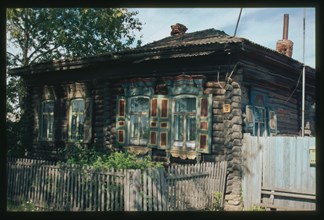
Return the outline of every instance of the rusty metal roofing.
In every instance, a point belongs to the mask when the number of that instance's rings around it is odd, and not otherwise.
[[[242,42],[245,40],[242,38],[234,37],[230,36],[223,31],[218,30],[214,29],[208,29],[206,30],[189,33],[183,34],[185,35],[175,36],[170,36],[155,42],[142,46],[139,50],[146,50],[150,49],[153,50],[179,47],[194,46],[210,44],[214,44],[235,43]]]
[[[247,49],[248,44],[249,45],[258,50],[266,53],[278,58],[282,58],[285,60],[290,59],[289,63],[292,62],[301,65],[299,61],[287,57],[274,50],[255,43],[244,38],[231,36],[222,31],[211,28],[206,30],[198,31],[177,36],[170,36],[154,42],[150,43],[138,48],[128,49],[118,52],[114,52],[81,58],[76,58],[53,61],[45,63],[33,64],[29,66],[14,69],[10,71],[13,74],[27,71],[36,72],[49,68],[59,70],[63,68],[72,69],[73,67],[78,68],[82,66],[90,65],[96,62],[104,62],[114,60],[131,59],[135,64],[147,60],[156,59],[201,56],[210,54],[228,45],[238,45],[243,50]],[[221,45],[221,48],[216,48]]]

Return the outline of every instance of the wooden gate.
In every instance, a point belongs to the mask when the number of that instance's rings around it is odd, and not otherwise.
[[[248,134],[244,134],[244,138],[242,150],[243,168],[242,190],[243,190],[244,209],[248,210],[255,206],[265,206],[263,207],[279,210],[315,210],[316,206],[316,166],[310,162],[310,153],[311,149],[315,149],[315,137],[253,137]]]

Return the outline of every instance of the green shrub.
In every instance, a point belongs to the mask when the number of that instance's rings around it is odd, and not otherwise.
[[[86,165],[91,166],[97,168],[104,168],[127,169],[143,169],[152,167],[161,168],[164,166],[161,162],[153,162],[150,156],[146,156],[139,159],[135,154],[126,153],[122,152],[113,152],[109,154],[96,151],[94,148],[90,148],[84,147],[78,144],[65,148],[64,153],[66,159],[66,163],[69,164]]]

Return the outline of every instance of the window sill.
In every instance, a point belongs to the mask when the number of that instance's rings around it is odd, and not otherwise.
[[[149,148],[145,146],[146,147],[142,146],[128,146],[123,148],[125,149],[125,150],[130,153],[133,153],[137,155],[144,155],[148,153],[150,150],[151,152],[151,148]]]
[[[186,149],[172,149],[168,151],[170,152],[170,154],[174,157],[180,157],[182,159],[196,159],[196,158],[199,153],[194,150]]]

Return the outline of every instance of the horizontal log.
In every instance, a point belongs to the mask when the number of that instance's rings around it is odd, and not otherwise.
[[[213,130],[216,131],[223,131],[224,129],[224,124],[222,123],[214,123],[213,126]]]
[[[223,109],[213,109],[213,114],[216,115],[222,115],[223,113]]]
[[[242,113],[241,109],[238,109],[236,108],[231,110],[231,114],[234,116],[241,116],[242,114]]]
[[[242,137],[242,133],[240,132],[234,131],[231,135],[231,139],[241,139]]]
[[[231,85],[233,88],[240,88],[240,84],[237,82],[232,82]]]
[[[208,88],[204,90],[204,94],[211,94],[220,95],[224,95],[226,91],[225,89],[217,88]]]
[[[212,140],[213,140],[213,144],[223,144],[225,140],[226,139],[222,138],[213,137]]]
[[[234,90],[233,89],[233,86],[229,84],[226,84],[225,89],[225,90],[230,91]]]
[[[231,128],[233,132],[241,132],[242,130],[242,126],[237,124],[233,124],[232,128]]]
[[[233,142],[233,150],[237,149],[241,149],[242,143],[242,139],[234,139]]]
[[[232,110],[233,108],[237,108],[241,109],[242,107],[242,106],[241,102],[232,102],[231,105]]]
[[[223,108],[223,103],[224,105],[223,101],[213,101],[213,108]]]
[[[211,88],[224,88],[226,83],[224,82],[207,82],[206,85],[206,87]]]
[[[213,101],[224,101],[225,97],[222,95],[216,95],[218,96],[213,96]]]
[[[224,138],[224,132],[220,131],[213,131],[212,134],[213,137]]]
[[[234,95],[241,96],[242,94],[241,89],[236,88],[232,90],[232,95]]]
[[[231,99],[233,102],[241,102],[241,96],[232,96]]]
[[[223,120],[223,115],[213,115],[213,122],[220,123],[222,123],[224,119]]]

